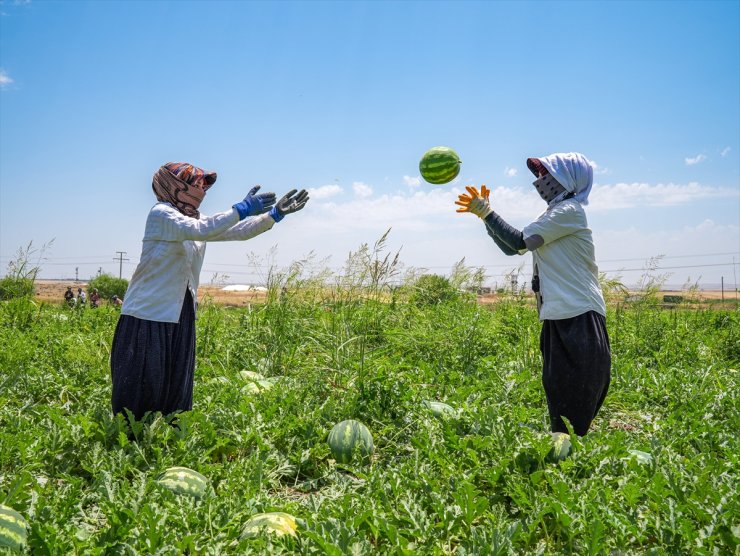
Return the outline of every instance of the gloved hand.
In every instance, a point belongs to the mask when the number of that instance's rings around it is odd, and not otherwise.
[[[470,212],[483,219],[493,212],[489,202],[490,190],[484,185],[482,185],[480,194],[475,186],[465,186],[469,194],[462,194],[458,196],[458,200],[454,203],[464,208],[457,209],[457,212]]]
[[[239,213],[240,221],[249,216],[255,216],[269,211],[276,201],[276,196],[273,192],[257,194],[261,186],[257,185],[251,189],[243,201],[232,205]]]
[[[270,211],[270,216],[272,216],[276,223],[283,219],[286,214],[290,214],[301,210],[305,205],[309,199],[308,192],[302,189],[301,191],[296,194],[297,190],[293,189],[281,198]]]

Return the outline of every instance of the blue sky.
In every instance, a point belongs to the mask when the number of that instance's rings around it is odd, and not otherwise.
[[[116,251],[127,252],[123,275],[130,276],[138,259],[146,214],[152,205],[151,176],[164,161],[185,160],[220,173],[201,208],[208,215],[228,208],[257,183],[280,194],[293,187],[310,189],[313,197],[303,212],[285,219],[269,232],[245,243],[210,244],[201,278],[208,283],[214,272],[226,273],[234,283],[258,282],[249,254],[264,260],[274,246],[273,262],[281,266],[312,253],[339,269],[350,251],[376,240],[390,227],[389,245],[406,265],[445,275],[463,256],[469,265],[485,267],[492,285],[515,267],[527,274],[532,257],[505,257],[490,241],[477,217],[455,213],[455,196],[468,184],[487,184],[493,191],[493,206],[509,223],[522,228],[545,208],[531,184],[526,157],[577,150],[596,163],[595,183],[587,211],[601,269],[634,284],[649,258],[658,256],[669,283],[735,284],[740,278],[740,2],[156,2],[55,2],[4,0],[0,4],[0,261],[3,270],[20,246],[54,241],[42,265],[41,277],[91,277],[99,268],[117,275]],[[425,149],[439,144],[456,148],[463,161],[461,176],[446,186],[432,186],[419,179],[418,162]]]

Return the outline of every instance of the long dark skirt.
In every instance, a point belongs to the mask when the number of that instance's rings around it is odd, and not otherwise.
[[[147,412],[160,412],[165,415],[178,411],[191,410],[195,362],[195,317],[192,297],[188,288],[186,293],[178,323],[159,322],[139,319],[128,315],[121,315],[114,336],[111,354],[112,398],[112,409],[114,413],[123,413],[124,408],[129,409],[138,420]]]
[[[604,401],[610,384],[611,358],[610,345],[604,316],[592,310],[584,314],[568,319],[543,321],[540,339],[540,346],[543,358],[543,382],[553,432],[568,432],[562,417],[566,417],[572,425],[575,433],[581,436],[585,435]]]

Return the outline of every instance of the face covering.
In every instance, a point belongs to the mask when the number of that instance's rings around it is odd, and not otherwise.
[[[574,199],[583,205],[587,205],[589,196],[593,183],[593,165],[585,156],[579,153],[555,153],[544,157],[527,159],[527,166],[536,178],[546,173],[554,177],[565,190],[571,193]]]
[[[547,173],[533,182],[534,186],[542,199],[549,204],[555,201],[561,200],[568,193],[551,174]]]

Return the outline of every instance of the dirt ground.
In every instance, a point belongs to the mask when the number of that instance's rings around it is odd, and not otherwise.
[[[253,303],[264,301],[265,293],[256,291],[247,292],[237,291],[223,291],[222,286],[217,286],[207,284],[199,286],[198,295],[200,303],[206,298],[213,303],[229,306],[242,306]],[[82,282],[54,280],[36,280],[36,300],[48,302],[63,302],[65,292],[67,287],[71,286],[76,297],[78,288],[82,288],[90,297],[86,282]]]
[[[261,302],[265,300],[265,293],[256,291],[223,291],[222,286],[207,284],[201,284],[198,292],[199,302],[206,298],[211,302],[221,305],[238,307]],[[76,295],[78,288],[82,288],[89,294],[86,283],[82,282],[55,280],[36,280],[36,300],[48,302],[62,302],[67,287],[71,286]],[[717,301],[722,299],[722,291],[701,291],[696,293],[697,300],[705,302]],[[486,304],[496,302],[499,297],[495,294],[477,296],[479,303]],[[730,302],[735,299],[735,292],[725,291],[724,296],[726,301]],[[664,291],[663,295],[685,295],[681,291]]]

